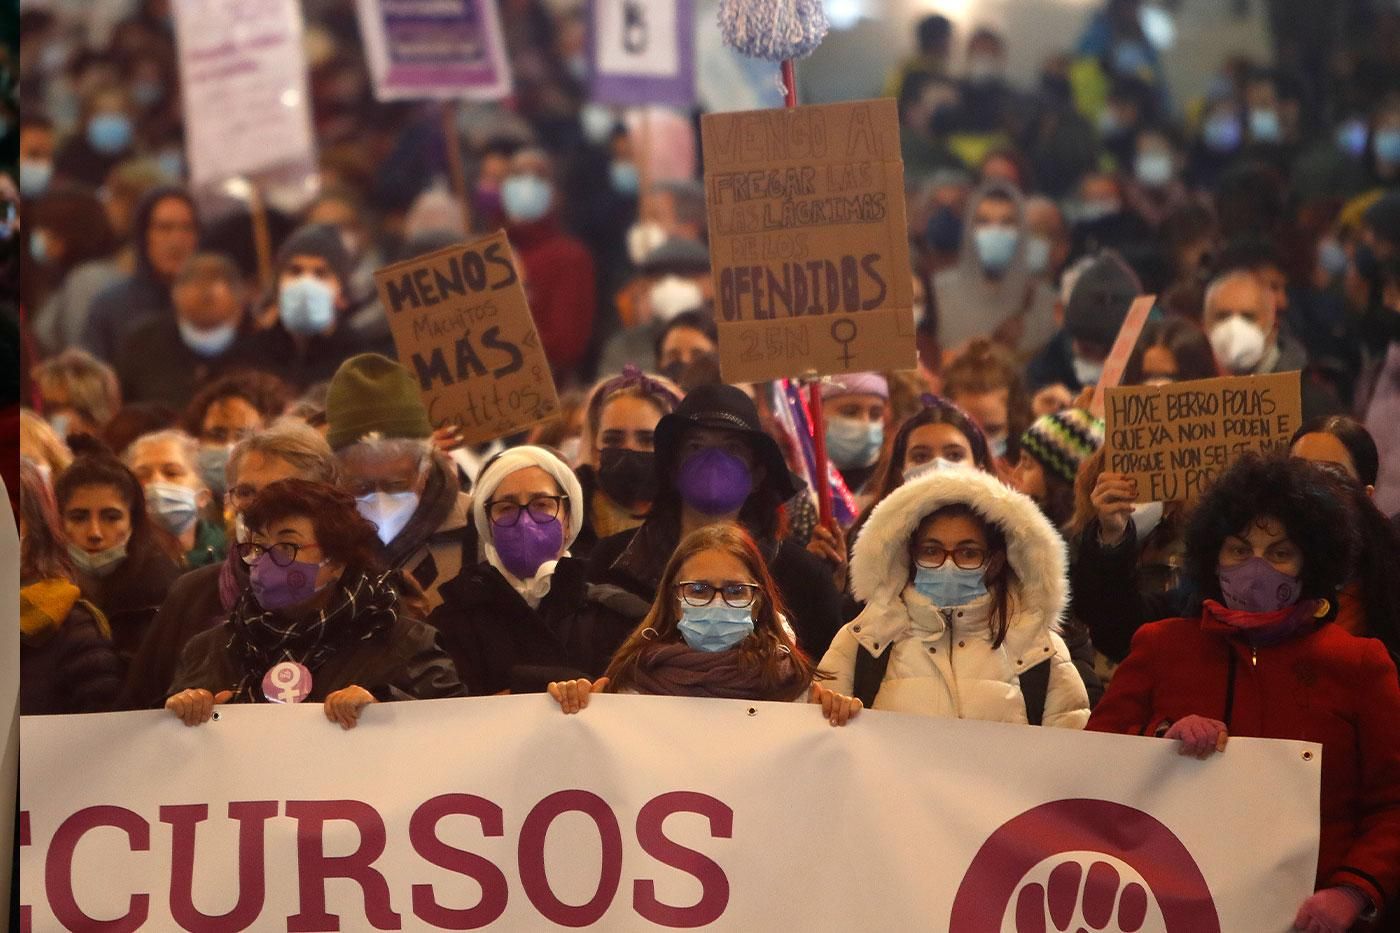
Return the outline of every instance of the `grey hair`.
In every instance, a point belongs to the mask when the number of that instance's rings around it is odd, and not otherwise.
[[[128,468],[134,468],[134,462],[141,449],[158,443],[172,443],[181,453],[191,473],[199,480],[201,487],[205,486],[203,478],[199,471],[198,455],[199,445],[198,441],[186,432],[176,429],[168,429],[141,435],[131,442],[123,453],[122,460]]]
[[[1242,278],[1246,279],[1255,285],[1257,294],[1256,307],[1262,313],[1267,313],[1272,303],[1272,299],[1268,287],[1260,277],[1250,269],[1238,268],[1219,274],[1208,283],[1204,295],[1202,306],[1206,311],[1210,309],[1220,288],[1234,280]]]
[[[324,437],[315,429],[291,419],[277,420],[269,429],[246,438],[232,448],[226,468],[226,478],[229,489],[235,485],[243,459],[251,453],[284,461],[291,465],[302,479],[336,485],[339,479],[338,465]]]
[[[431,465],[434,446],[430,439],[408,438],[387,438],[376,432],[364,436],[359,440],[338,450],[335,455],[338,461],[342,463],[359,460],[384,461],[410,456],[414,458],[419,475],[423,474]]]

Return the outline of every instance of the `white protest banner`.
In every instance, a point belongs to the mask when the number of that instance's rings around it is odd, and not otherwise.
[[[537,695],[374,705],[348,734],[327,722],[320,707],[224,706],[217,721],[189,729],[163,711],[23,719],[21,901],[35,929],[192,930],[546,929],[558,925],[614,931],[703,926],[721,930],[949,930],[970,933],[1086,928],[1144,933],[1284,932],[1312,887],[1317,857],[1320,753],[1307,743],[1232,738],[1227,751],[1204,762],[1180,756],[1166,740],[867,712],[843,729],[831,728],[812,705],[602,695],[577,716],[564,716],[547,696]]]
[[[300,0],[173,0],[190,182],[195,188],[272,171],[315,169],[315,154],[303,44],[303,26]]]
[[[496,0],[355,0],[368,65],[378,100],[427,99],[499,100],[511,93],[511,80]]]
[[[622,105],[665,104],[686,110],[695,104],[695,32],[692,0],[591,0],[589,11],[590,98],[600,103]]]

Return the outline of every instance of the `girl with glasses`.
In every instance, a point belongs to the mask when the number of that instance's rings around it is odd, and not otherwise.
[[[579,482],[564,461],[544,447],[526,445],[508,449],[485,465],[474,486],[472,508],[482,559],[442,586],[443,604],[429,616],[473,695],[543,692],[551,680],[600,676],[617,647],[647,611],[647,601],[614,587],[586,583],[586,563],[570,554],[585,517]]]
[[[834,675],[830,688],[875,708],[937,716],[1082,728],[1089,716],[1087,692],[1057,628],[1068,596],[1064,544],[1033,501],[980,470],[932,470],[899,486],[873,510],[854,547],[850,586],[866,608],[839,632],[820,664]]]
[[[354,727],[365,707],[381,700],[457,697],[465,692],[450,659],[439,646],[433,628],[404,614],[395,591],[381,578],[375,557],[376,529],[358,513],[353,497],[326,484],[288,478],[265,486],[243,515],[250,536],[236,545],[236,555],[249,569],[249,585],[238,598],[227,621],[191,639],[185,649],[165,706],[188,726],[208,721],[215,705],[227,702],[322,702],[327,718],[347,729]]]
[[[567,714],[586,707],[590,694],[602,691],[658,695],[716,697],[751,700],[811,702],[822,705],[823,715],[835,725],[843,725],[862,708],[858,700],[830,691],[819,682],[830,676],[816,669],[799,647],[786,621],[780,594],[755,542],[739,525],[725,522],[705,526],[685,537],[665,568],[651,610],[614,656],[605,676],[594,683],[586,679],[549,683],[549,691]]]

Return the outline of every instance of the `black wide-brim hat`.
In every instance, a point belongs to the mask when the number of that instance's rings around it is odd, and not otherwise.
[[[671,484],[681,439],[688,428],[707,428],[731,431],[742,435],[754,453],[756,463],[763,465],[766,473],[765,484],[777,491],[784,502],[798,494],[779,444],[762,429],[756,406],[746,393],[730,384],[701,385],[686,395],[674,412],[664,415],[657,424],[654,435],[655,465],[658,480],[663,488]]]

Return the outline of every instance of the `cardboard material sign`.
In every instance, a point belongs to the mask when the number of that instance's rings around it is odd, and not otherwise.
[[[1143,295],[1134,300],[1107,357],[1090,403],[1090,414],[1102,419],[1104,413],[1105,390],[1119,386],[1128,361],[1141,335],[1156,300],[1156,295]]]
[[[688,109],[695,103],[695,20],[692,0],[591,0],[590,25],[591,99],[600,103],[622,105],[663,104]]]
[[[357,0],[356,6],[368,64],[374,83],[377,100],[436,98],[497,101],[511,93],[511,78],[495,0]]]
[[[891,99],[710,115],[702,118],[702,144],[722,373],[727,382],[745,382],[800,375],[812,369],[819,374],[913,368],[916,364],[913,304],[896,107]]]
[[[178,0],[171,5],[175,17],[186,147],[191,185],[197,188],[238,177],[253,176],[276,169],[314,167],[316,161],[304,51],[301,4],[295,0]]]
[[[1106,470],[1127,474],[1138,481],[1138,501],[1194,500],[1215,476],[1246,451],[1267,451],[1285,447],[1301,423],[1300,373],[1290,372],[1257,376],[1227,377],[1166,385],[1112,388],[1106,390]]]
[[[501,437],[557,415],[559,405],[548,362],[539,339],[506,235],[501,232],[473,243],[451,247],[383,268],[375,274],[380,297],[389,319],[400,362],[418,378],[422,395],[434,428],[453,424],[469,444]]]

